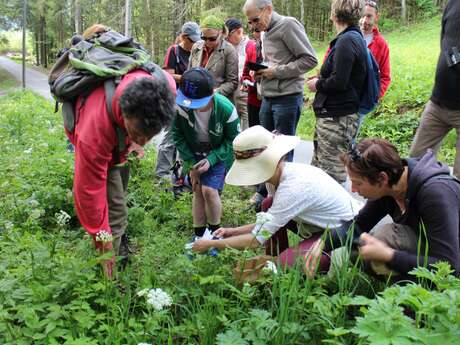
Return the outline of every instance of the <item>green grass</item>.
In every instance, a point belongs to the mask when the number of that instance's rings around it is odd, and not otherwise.
[[[0,92],[5,92],[12,89],[16,87],[20,84],[19,83],[10,73],[2,69],[0,69]]]

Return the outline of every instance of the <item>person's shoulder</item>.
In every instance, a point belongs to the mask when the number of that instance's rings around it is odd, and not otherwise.
[[[385,47],[388,47],[388,44],[381,32],[377,29],[379,28],[374,28],[373,33],[374,36],[373,39],[377,45]]]
[[[226,40],[223,40],[220,49],[227,53],[234,53],[236,54],[237,52],[234,46]]]
[[[215,101],[220,111],[224,112],[226,115],[231,116],[232,112],[237,110],[236,109],[232,102],[225,96],[217,92],[217,93],[214,94]]]

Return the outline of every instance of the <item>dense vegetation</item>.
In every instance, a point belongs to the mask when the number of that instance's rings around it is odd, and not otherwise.
[[[0,344],[7,344],[162,344],[252,344],[438,344],[457,343],[460,333],[460,280],[453,277],[446,265],[439,265],[436,274],[420,268],[416,273],[421,283],[389,287],[361,273],[358,266],[349,266],[329,276],[319,276],[313,280],[306,279],[299,268],[280,274],[267,273],[256,283],[239,286],[233,276],[233,268],[237,262],[255,254],[251,252],[226,251],[215,258],[200,256],[191,262],[184,254],[184,245],[191,235],[190,194],[176,200],[158,184],[154,177],[155,151],[150,146],[144,159],[133,162],[129,199],[129,229],[131,245],[135,252],[126,270],[113,281],[104,280],[99,263],[104,258],[96,256],[91,240],[80,227],[74,213],[72,195],[73,156],[67,152],[61,120],[50,103],[30,92],[14,91],[0,98],[0,255]],[[407,152],[422,107],[430,93],[437,52],[440,17],[406,31],[401,30],[388,35],[392,52],[394,82],[376,117],[368,118],[362,134],[386,137],[394,141],[403,152]],[[253,219],[255,213],[247,208],[248,191],[227,186],[224,192],[224,225],[237,225]],[[172,297],[172,305],[156,311],[138,292],[159,287]],[[312,135],[313,115],[306,109],[299,130],[306,139]],[[445,144],[444,157],[451,161],[452,144],[450,136]],[[2,83],[0,89],[14,84]]]
[[[80,33],[87,27],[95,23],[101,23],[121,32],[125,32],[125,4],[130,3],[131,13],[131,35],[145,45],[156,61],[161,61],[168,46],[173,42],[183,23],[188,20],[198,20],[210,10],[215,9],[220,16],[243,18],[242,7],[244,0],[102,0],[98,1],[86,0],[28,0],[27,29],[31,33],[32,47],[37,64],[46,66],[53,62],[56,54],[62,47],[66,46],[73,33]],[[296,17],[304,24],[310,37],[315,40],[323,40],[332,35],[332,25],[329,19],[330,9],[330,0],[273,0],[275,8],[281,13]],[[385,30],[390,30],[408,22],[430,18],[440,10],[446,0],[379,0],[382,11],[381,27]],[[2,48],[2,30],[17,29],[21,27],[23,1],[0,0],[0,52]]]

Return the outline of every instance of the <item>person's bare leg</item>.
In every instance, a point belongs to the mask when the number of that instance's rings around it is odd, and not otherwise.
[[[217,190],[206,186],[202,186],[202,195],[204,199],[205,207],[205,211],[207,222],[208,224],[215,225],[220,224],[221,221],[222,207],[220,196]]]
[[[196,186],[194,193],[193,191],[192,206],[192,210],[193,226],[196,227],[201,227],[206,225],[206,221],[205,200],[203,196],[202,186]]]

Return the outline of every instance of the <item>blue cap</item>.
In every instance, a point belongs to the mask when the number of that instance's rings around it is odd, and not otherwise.
[[[196,67],[186,71],[182,76],[181,82],[178,90],[177,91],[176,104],[183,107],[191,109],[197,109],[205,107],[210,101],[214,93],[214,80],[212,74],[204,68],[200,67]]]

